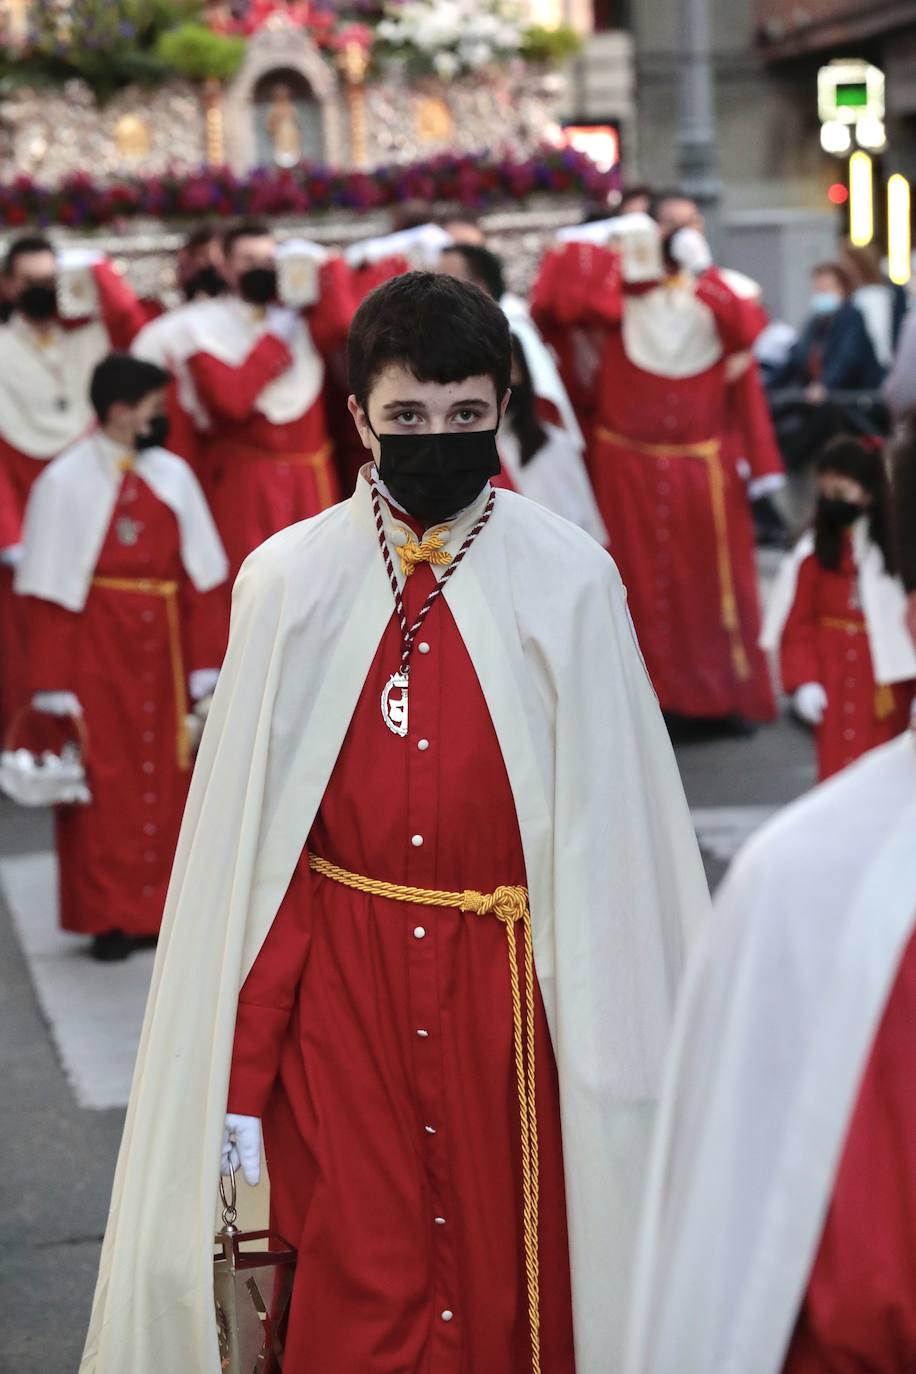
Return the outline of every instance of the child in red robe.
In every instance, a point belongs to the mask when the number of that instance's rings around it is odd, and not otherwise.
[[[765,648],[778,648],[781,680],[798,716],[815,730],[820,780],[824,780],[870,750],[894,738],[906,727],[916,679],[916,658],[904,627],[904,595],[896,577],[885,526],[887,487],[883,456],[857,440],[841,438],[827,445],[818,462],[818,500],[814,525],[787,559],[774,590],[763,638]]]

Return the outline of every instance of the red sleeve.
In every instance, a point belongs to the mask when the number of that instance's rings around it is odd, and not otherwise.
[[[816,594],[819,566],[815,557],[810,554],[802,563],[799,569],[794,601],[783,630],[780,646],[780,672],[783,688],[788,693],[792,693],[805,683],[822,681],[822,672],[817,645],[817,615]]]
[[[543,260],[531,295],[531,313],[538,325],[560,324],[565,326],[596,323],[617,324],[621,319],[623,300],[621,262],[619,254],[606,248],[584,243],[568,243],[551,249]]]
[[[18,545],[21,539],[21,520],[18,502],[12,480],[6,467],[2,451],[0,449],[0,551]]]
[[[314,343],[324,357],[345,345],[357,303],[354,292],[351,272],[348,265],[342,257],[334,256],[321,266],[319,274],[320,295],[317,304],[309,310],[307,318]]]
[[[766,394],[756,360],[752,359],[744,373],[732,384],[731,393],[734,420],[742,442],[743,455],[749,464],[752,481],[768,475],[784,475],[784,465],[777,441]]]
[[[120,351],[127,351],[136,335],[148,321],[147,311],[124,279],[107,260],[102,260],[91,268],[98,292],[101,317],[113,349]]]
[[[749,349],[766,324],[767,316],[755,298],[738,296],[713,266],[701,276],[696,286],[696,295],[713,313],[726,353],[740,352]]]
[[[284,899],[240,993],[231,1066],[227,1110],[232,1113],[258,1117],[262,1116],[279,1068],[282,1047],[308,952],[310,937],[311,873],[304,851]]]
[[[182,590],[182,609],[184,624],[188,673],[208,669],[220,669],[226,651],[229,617],[230,589],[227,582],[206,592],[198,591],[189,578],[185,578]]]
[[[27,597],[27,651],[30,692],[49,691],[71,691],[75,690],[74,669],[80,613],[69,611],[55,603],[35,597]]]
[[[223,421],[241,422],[251,417],[262,390],[291,366],[292,356],[284,341],[269,333],[264,333],[239,367],[233,367],[205,353],[199,353],[188,359],[188,365],[195,387],[206,409],[213,417]]]
[[[882,1374],[902,1374],[916,1368],[916,1292],[912,1280],[912,1258],[916,1250],[916,1094],[912,1091],[916,1066],[916,939],[913,935],[904,953],[866,1067],[848,1130],[819,1247],[783,1374],[825,1374],[829,1371],[878,1371]]]

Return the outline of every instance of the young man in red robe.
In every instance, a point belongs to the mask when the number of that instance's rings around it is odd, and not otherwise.
[[[645,216],[635,215],[611,223],[601,242],[601,226],[586,225],[547,255],[533,293],[532,312],[549,338],[573,330],[573,354],[580,332],[592,349],[599,342],[597,365],[584,365],[571,396],[590,388],[587,422],[589,468],[595,493],[624,582],[643,652],[663,710],[679,716],[767,721],[776,713],[765,660],[757,645],[760,624],[753,536],[745,489],[728,443],[728,360],[748,350],[765,319],[754,299],[737,294],[713,265],[707,245],[695,228],[682,228],[663,243],[656,225]]]
[[[51,717],[81,717],[88,737],[87,780],[93,798],[89,805],[58,807],[56,817],[61,924],[66,931],[93,936],[91,954],[102,961],[127,957],[138,940],[157,936],[192,764],[187,728],[188,705],[212,694],[223,649],[222,616],[214,603],[227,572],[226,559],[201,492],[185,462],[162,447],[166,434],[164,410],[168,373],[128,355],[112,354],[95,369],[89,391],[99,427],[49,465],[33,489],[26,514],[23,558],[16,575],[16,591],[29,599],[29,666],[35,712]]]
[[[32,235],[14,240],[7,252],[4,269],[6,296],[12,311],[7,323],[0,325],[0,468],[4,469],[3,483],[13,501],[13,518],[21,525],[29,492],[49,461],[78,439],[93,423],[87,388],[94,367],[111,348],[126,348],[146,317],[143,307],[109,263],[97,253],[74,250],[57,255],[49,239]],[[24,662],[26,626],[13,592],[10,568],[0,565],[0,677],[0,727],[24,703],[26,688],[21,671]],[[77,293],[86,301],[85,314],[73,315]],[[62,295],[68,298],[68,318],[61,318]]]
[[[762,636],[764,647],[778,651],[783,689],[791,695],[797,715],[815,730],[821,782],[868,751],[898,736],[907,725],[916,682],[916,655],[905,629],[905,602],[886,528],[888,493],[884,455],[854,439],[831,440],[818,459],[818,499],[813,528],[786,559],[775,582]]]
[[[212,1229],[219,1156],[256,1180],[263,1130],[274,1228],[299,1250],[283,1367],[349,1374],[602,1374],[619,1358],[633,1221],[671,992],[688,932],[705,908],[704,882],[667,735],[627,617],[623,589],[607,552],[575,526],[488,481],[499,470],[496,435],[509,398],[510,333],[499,306],[478,289],[439,274],[409,273],[382,286],[360,306],[350,336],[351,411],[368,457],[350,501],[278,535],[250,557],[236,585],[230,646],[201,748],[179,849],[122,1152],[83,1374],[217,1368],[212,1292]]]
[[[340,497],[324,408],[325,357],[343,346],[352,314],[348,269],[344,260],[326,255],[316,266],[316,299],[306,312],[279,303],[277,247],[268,226],[252,221],[235,226],[225,234],[223,271],[229,287],[227,294],[182,308],[169,355],[190,383],[186,409],[200,426],[199,468],[234,575],[249,552],[276,531],[327,508]]]

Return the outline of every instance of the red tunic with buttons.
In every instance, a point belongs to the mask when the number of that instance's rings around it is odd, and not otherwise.
[[[646,291],[623,284],[618,253],[570,244],[546,258],[531,303],[536,322],[555,337],[558,330],[601,329],[601,351],[592,376],[593,408],[589,413],[589,469],[597,501],[611,538],[611,551],[620,570],[645,660],[663,710],[684,716],[714,718],[735,715],[760,722],[772,719],[776,710],[765,657],[758,647],[760,617],[752,524],[744,487],[728,446],[726,358],[749,348],[761,326],[759,306],[736,295],[713,268],[695,286],[695,297],[712,313],[722,344],[722,358],[705,370],[687,377],[662,376],[636,365],[625,351],[622,324],[628,296]]]
[[[784,691],[792,694],[803,684],[815,682],[824,686],[828,703],[821,723],[815,731],[820,781],[824,780],[870,750],[894,738],[906,728],[915,684],[903,683],[880,689],[876,685],[864,616],[858,593],[858,581],[851,544],[847,537],[837,571],[826,570],[813,553],[800,565],[794,600],[780,641],[780,669]]]
[[[91,805],[56,808],[61,924],[68,931],[95,935],[116,927],[136,936],[157,934],[190,777],[190,765],[179,758],[179,728],[183,730],[188,673],[197,669],[218,667],[222,659],[221,588],[203,595],[194,589],[181,562],[179,526],[174,514],[133,471],[125,474],[95,572],[95,578],[162,581],[177,584],[174,601],[152,591],[92,585],[84,609],[77,614],[49,601],[29,597],[29,663],[32,691],[73,691],[82,703],[89,738],[88,779],[93,798]],[[46,736],[59,734],[48,716],[35,716],[31,727]]]
[[[318,513],[340,499],[340,489],[329,437],[323,393],[296,419],[284,424],[271,423],[258,409],[258,399],[267,386],[291,366],[292,354],[284,341],[265,332],[240,366],[234,367],[202,351],[188,358],[188,369],[201,402],[211,420],[211,427],[200,436],[199,470],[230,564],[230,574],[233,578],[250,551],[279,530]],[[314,344],[324,356],[344,346],[353,310],[349,273],[343,260],[335,260],[321,268],[321,297],[307,317]]]
[[[916,1365],[916,1291],[912,1280],[916,1261],[916,1093],[912,1090],[916,1071],[916,935],[906,948],[869,1058],[846,1139],[821,1240],[783,1374],[911,1374]]]
[[[498,920],[372,898],[310,873],[304,853],[281,909],[241,992],[228,1110],[263,1117],[273,1227],[299,1249],[285,1367],[290,1374],[524,1374],[531,1370],[521,1204],[521,1156],[506,934]],[[400,632],[394,618],[382,639],[308,841],[308,849],[356,873],[412,887],[486,891],[527,880],[518,824],[505,766],[478,679],[445,600],[439,598],[423,628],[411,667],[409,735],[398,739],[381,720],[380,696],[400,657]],[[540,995],[536,992],[537,1099],[540,1152],[541,1363],[544,1374],[574,1374],[574,1357],[557,1075]],[[412,621],[435,582],[425,564],[406,581],[405,603]]]

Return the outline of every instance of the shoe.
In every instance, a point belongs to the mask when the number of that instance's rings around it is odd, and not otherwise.
[[[113,962],[122,961],[128,958],[135,948],[135,940],[120,929],[113,929],[97,935],[93,939],[89,951],[90,957],[99,962]]]

